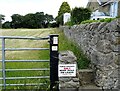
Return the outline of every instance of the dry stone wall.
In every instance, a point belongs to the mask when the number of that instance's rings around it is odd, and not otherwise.
[[[120,43],[120,37],[119,39],[120,33],[119,35],[120,29],[120,19],[117,19],[109,23],[100,22],[96,23],[85,24],[75,25],[71,27],[62,27],[62,30],[64,30],[64,34],[71,40],[77,43],[83,51],[88,57],[90,60],[91,58],[91,68],[94,70],[95,74],[95,83],[96,85],[101,87],[104,89],[108,89],[117,88],[119,79],[118,75],[119,61],[120,61],[118,58],[119,53],[118,52],[118,47]]]

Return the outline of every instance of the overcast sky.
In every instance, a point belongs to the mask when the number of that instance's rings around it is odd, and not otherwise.
[[[18,14],[23,15],[30,13],[42,12],[53,15],[55,17],[56,17],[61,4],[63,3],[61,2],[67,1],[71,8],[73,8],[77,6],[78,7],[86,7],[88,0],[0,0],[0,14],[2,14],[6,16],[5,19],[6,20],[7,20],[11,21],[11,17],[10,16],[14,14]]]

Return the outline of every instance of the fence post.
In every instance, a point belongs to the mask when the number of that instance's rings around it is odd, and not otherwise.
[[[2,38],[2,70],[3,82],[3,86],[5,90],[6,88],[6,82],[5,69],[5,38]]]
[[[58,75],[58,60],[59,62],[58,55],[58,35],[54,34],[55,35],[50,35],[50,91],[59,91],[59,87],[58,80],[59,82]]]

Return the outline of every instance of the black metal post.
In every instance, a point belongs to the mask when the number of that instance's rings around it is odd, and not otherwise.
[[[50,91],[59,91],[59,87],[58,80],[59,82],[58,75],[58,60],[59,62],[58,56],[59,52],[58,54],[58,35],[50,35]]]

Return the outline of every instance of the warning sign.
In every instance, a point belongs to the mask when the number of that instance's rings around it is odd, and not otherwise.
[[[61,77],[75,77],[76,75],[76,64],[59,64],[58,71],[58,76]]]

